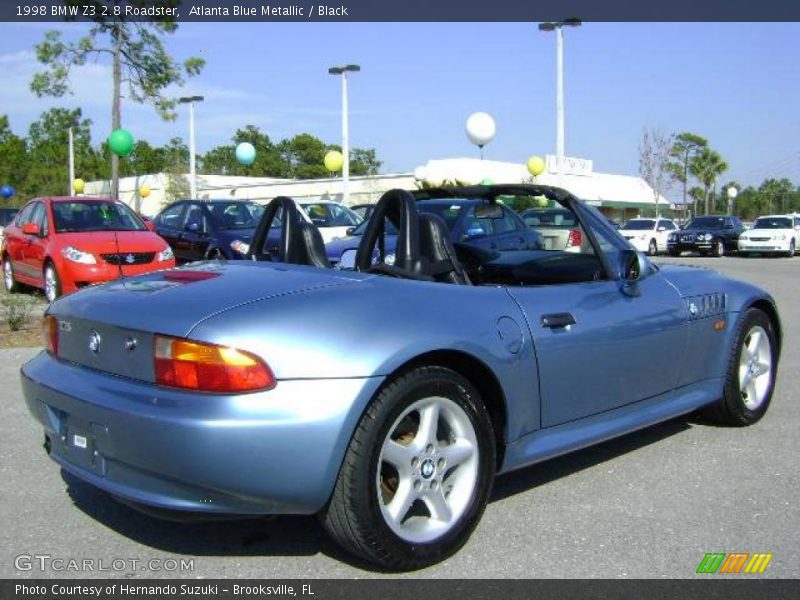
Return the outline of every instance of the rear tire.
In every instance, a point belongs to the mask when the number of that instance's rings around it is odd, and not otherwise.
[[[796,249],[795,245],[795,241],[793,238],[790,242],[789,250],[786,254],[787,258],[791,258],[795,255]]]
[[[47,262],[44,271],[44,294],[48,302],[52,302],[62,295],[62,289],[60,279],[54,264],[51,262]]]
[[[767,315],[758,308],[749,308],[740,318],[731,352],[723,395],[719,401],[706,409],[705,414],[718,423],[735,426],[747,426],[755,423],[763,417],[767,410],[773,394],[779,354],[776,335],[773,324]]]
[[[441,367],[432,366],[418,368],[401,375],[382,389],[363,415],[351,439],[330,502],[321,519],[329,535],[348,552],[391,570],[409,570],[431,565],[451,555],[465,543],[482,515],[490,494],[495,468],[495,442],[491,421],[476,388],[457,372]]]
[[[16,281],[13,270],[13,266],[9,256],[3,258],[3,265],[4,287],[7,293],[11,294],[19,292],[20,288],[20,284]]]

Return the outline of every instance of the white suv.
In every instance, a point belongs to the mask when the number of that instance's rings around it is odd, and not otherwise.
[[[657,218],[636,218],[626,222],[619,231],[636,249],[652,256],[658,253],[667,251],[667,238],[670,233],[678,229],[675,223],[671,219]]]
[[[740,255],[744,256],[754,253],[779,253],[789,257],[794,256],[800,236],[800,215],[774,215],[757,217],[751,228],[740,235],[738,241],[738,250]]]

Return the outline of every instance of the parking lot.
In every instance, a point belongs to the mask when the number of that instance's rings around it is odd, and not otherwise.
[[[800,424],[800,362],[798,358],[800,258],[658,258],[656,262],[679,262],[718,269],[729,275],[765,286],[777,299],[783,322],[785,340],[775,396],[763,421],[748,429],[718,427],[692,415],[499,478],[485,515],[468,544],[450,560],[407,577],[482,578],[692,577],[706,552],[762,552],[775,554],[763,577],[800,577],[800,446],[797,441]],[[385,576],[352,561],[327,540],[323,531],[312,516],[197,523],[164,522],[138,513],[85,484],[65,476],[44,454],[40,429],[26,411],[17,379],[17,369],[36,350],[0,350],[0,374],[3,384],[0,420],[4,423],[0,451],[3,548],[0,577],[61,577],[65,576],[299,578]],[[36,559],[17,559],[45,555],[53,559],[93,560],[92,571],[41,570]],[[171,559],[192,561],[191,569],[175,573]],[[580,376],[580,365],[575,365],[571,378]]]

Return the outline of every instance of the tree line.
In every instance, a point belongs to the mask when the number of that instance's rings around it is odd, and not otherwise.
[[[73,127],[75,176],[87,180],[109,180],[112,154],[106,141],[96,144],[92,140],[90,119],[84,117],[81,109],[52,108],[43,113],[29,128],[26,137],[13,133],[8,115],[0,115],[0,185],[9,184],[15,189],[15,194],[5,205],[19,205],[36,196],[68,194],[68,128]],[[324,167],[324,155],[331,150],[342,150],[339,145],[326,143],[310,134],[304,133],[275,142],[255,125],[247,125],[234,133],[230,144],[218,146],[197,156],[198,172],[203,174],[236,175],[306,179],[327,177],[331,175]],[[136,142],[132,153],[119,161],[119,176],[124,177],[154,173],[183,174],[188,171],[189,149],[181,137],[175,137],[159,147],[141,139]],[[377,174],[381,164],[374,149],[352,148],[351,152],[350,173],[355,176]],[[256,161],[250,166],[241,165],[235,158],[235,146],[242,142],[250,142],[257,150]]]
[[[762,214],[800,212],[800,189],[787,178],[767,178],[757,187],[750,185],[743,188],[741,184],[733,180],[723,182],[722,176],[728,169],[728,164],[721,154],[712,148],[707,139],[693,132],[683,132],[676,134],[666,134],[656,129],[644,129],[639,149],[639,173],[651,187],[658,203],[658,198],[674,185],[678,185],[681,191],[683,212],[690,211],[695,214],[727,213],[729,204],[728,189],[735,188],[738,195],[731,202],[731,212],[746,220],[751,220]]]

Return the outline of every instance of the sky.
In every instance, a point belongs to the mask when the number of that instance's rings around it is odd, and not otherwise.
[[[431,159],[478,156],[465,134],[465,119],[476,110],[490,113],[496,121],[497,135],[486,148],[486,158],[518,162],[555,151],[555,34],[539,32],[533,23],[184,23],[167,41],[167,50],[179,60],[199,55],[208,61],[204,71],[174,95],[205,95],[196,112],[198,153],[229,142],[237,127],[256,124],[274,140],[308,132],[330,143],[341,143],[341,81],[326,72],[334,64],[359,63],[363,69],[349,78],[351,146],[376,148],[384,173],[407,172]],[[644,127],[669,132],[691,131],[706,137],[731,165],[722,179],[757,185],[766,177],[787,177],[800,185],[800,68],[800,24],[794,23],[584,23],[583,27],[565,30],[566,155],[593,159],[595,171],[638,175],[638,149]],[[14,132],[24,136],[30,123],[51,106],[80,107],[92,121],[95,144],[110,133],[111,66],[102,62],[77,68],[71,75],[73,96],[37,99],[29,90],[30,77],[40,69],[33,49],[47,30],[60,27],[67,38],[77,38],[87,29],[82,24],[0,23],[0,71],[3,75],[0,114],[8,114]],[[152,108],[125,101],[122,124],[138,138],[158,145],[177,135],[188,140],[188,117],[184,106],[175,122],[162,122]],[[676,187],[667,196],[680,196]]]

